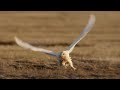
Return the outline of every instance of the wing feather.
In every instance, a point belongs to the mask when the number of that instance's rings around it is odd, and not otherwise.
[[[68,53],[72,52],[72,51],[77,43],[84,38],[87,34],[92,28],[95,23],[96,18],[95,17],[94,15],[90,15],[90,18],[87,25],[84,29],[80,34],[78,38],[66,49],[70,52]]]
[[[58,54],[52,51],[40,48],[33,46],[25,42],[24,42],[16,37],[15,36],[15,40],[18,45],[26,49],[29,49],[33,51],[37,51],[45,53],[50,55],[55,56]]]

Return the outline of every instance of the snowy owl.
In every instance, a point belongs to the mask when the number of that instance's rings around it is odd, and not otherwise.
[[[77,69],[73,66],[73,63],[71,57],[69,55],[73,50],[75,46],[79,41],[83,39],[92,28],[95,23],[96,18],[95,17],[94,15],[90,15],[90,19],[89,19],[88,23],[84,29],[80,34],[67,49],[66,47],[66,50],[61,52],[55,52],[41,48],[36,47],[29,44],[19,39],[15,36],[15,38],[14,38],[17,44],[22,47],[26,49],[29,49],[33,51],[37,51],[45,53],[49,55],[54,56],[56,57],[58,61],[58,65],[60,66],[63,65],[66,69],[67,66],[71,66],[72,69],[75,70]]]

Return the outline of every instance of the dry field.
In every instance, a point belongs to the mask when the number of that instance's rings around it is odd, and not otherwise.
[[[41,12],[43,11],[35,12],[22,12],[18,11],[14,12],[2,12],[1,10],[0,15],[0,79],[120,79],[120,12],[101,12],[103,11],[95,12],[90,11],[88,12],[80,12],[82,11],[76,12],[64,12],[54,12],[48,11],[50,12]],[[77,71],[73,71],[71,68],[65,69],[64,70],[64,67],[57,68],[56,58],[47,55],[39,52],[35,52],[28,50],[26,50],[16,45],[14,41],[14,36],[18,36],[22,40],[26,41],[35,46],[40,47],[58,52],[58,51],[62,51],[73,42],[73,41],[79,34],[84,28],[88,21],[89,17],[90,14],[94,14],[96,17],[96,23],[94,27],[90,33],[82,40],[77,45],[74,50],[70,55],[73,59],[74,65],[77,69]]]

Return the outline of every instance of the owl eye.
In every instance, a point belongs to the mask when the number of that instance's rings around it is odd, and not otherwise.
[[[64,53],[63,54],[64,56]]]

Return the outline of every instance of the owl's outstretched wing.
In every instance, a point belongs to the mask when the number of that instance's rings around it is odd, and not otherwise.
[[[52,51],[41,48],[36,47],[29,44],[25,42],[24,42],[16,37],[15,36],[15,40],[18,45],[26,49],[29,49],[33,51],[37,51],[45,53],[49,55],[56,56],[58,54]]]
[[[84,29],[80,34],[78,38],[65,50],[69,51],[69,53],[71,53],[77,43],[85,37],[90,30],[91,30],[95,23],[96,19],[94,15],[90,15],[90,18],[87,25]]]

